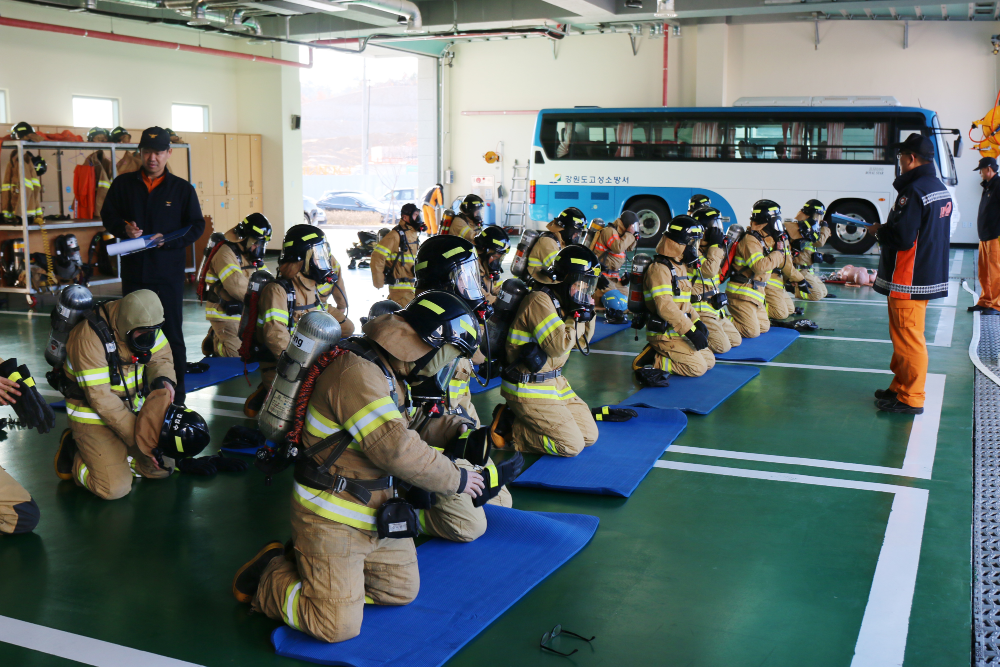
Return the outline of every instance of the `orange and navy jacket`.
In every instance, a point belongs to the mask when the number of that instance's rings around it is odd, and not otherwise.
[[[882,252],[874,288],[876,292],[899,299],[930,300],[948,296],[949,251],[951,218],[953,203],[949,191],[938,178],[933,164],[925,164],[899,176],[892,185],[899,193],[886,221],[878,233],[878,238]]]

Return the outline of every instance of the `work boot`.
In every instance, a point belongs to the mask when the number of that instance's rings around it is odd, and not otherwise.
[[[632,367],[635,372],[645,367],[650,366],[655,362],[656,352],[648,343],[639,354],[634,359],[632,363]]]
[[[801,307],[795,307],[793,313],[793,315],[800,315],[804,314],[804,309]]]
[[[978,304],[972,306],[967,309],[967,312],[982,312],[985,308],[985,307]]]
[[[267,391],[262,382],[246,400],[243,409],[244,413],[248,418],[255,419],[262,408],[267,395]]]
[[[648,367],[636,369],[635,374],[640,384],[646,387],[669,387],[669,373],[665,371]]]
[[[77,447],[71,429],[66,428],[63,432],[60,438],[59,447],[55,456],[54,463],[56,473],[59,478],[63,480],[71,480],[73,477],[73,468]]]
[[[879,389],[874,392],[875,398],[879,400],[892,400],[896,399],[897,393],[889,389]]]
[[[284,555],[284,545],[277,541],[271,541],[264,546],[253,558],[242,566],[235,575],[232,586],[232,592],[238,602],[247,604],[251,602],[260,584],[260,580],[266,567],[273,559]]]
[[[210,328],[201,345],[201,350],[204,357],[209,357],[214,356],[214,330]]]
[[[837,298],[837,296],[835,294],[829,293],[823,298]]]
[[[514,416],[508,406],[505,404],[498,404],[494,409],[489,435],[493,446],[498,449],[504,449],[508,447],[512,433],[512,429],[514,420]]]
[[[885,399],[876,401],[876,406],[878,410],[891,413],[911,414],[916,415],[923,414],[925,408],[921,407],[915,407],[905,404],[894,397],[891,399]]]

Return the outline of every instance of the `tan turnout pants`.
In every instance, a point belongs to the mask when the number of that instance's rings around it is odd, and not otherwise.
[[[700,319],[704,322],[709,332],[709,349],[715,354],[722,354],[741,344],[742,338],[732,321],[727,316],[719,317],[711,313],[699,312]]]
[[[124,497],[130,492],[134,474],[127,457],[132,456],[136,471],[144,477],[157,479],[169,477],[170,471],[156,468],[149,459],[136,448],[130,448],[109,428],[100,424],[88,424],[70,420],[69,424],[77,447],[73,468],[74,480],[77,486],[82,486],[101,498],[111,500]]]
[[[341,642],[357,636],[361,630],[365,601],[381,605],[406,605],[415,598],[419,589],[419,574],[413,539],[379,539],[375,533],[324,519],[293,502],[291,513],[293,552],[272,560],[266,567],[253,602],[252,608],[324,642]]]
[[[455,542],[471,542],[484,534],[488,525],[483,507],[474,507],[472,498],[466,494],[442,494],[438,493],[433,507],[427,510],[418,510],[418,516],[422,533]],[[502,487],[498,495],[486,503],[509,508],[512,507],[512,497],[506,487]],[[474,470],[473,466],[464,460],[460,459],[455,462],[465,470]]]
[[[594,444],[598,437],[598,429],[590,409],[584,401],[574,394],[570,399],[558,402],[508,402],[507,406],[515,416],[512,436],[515,447],[518,451],[569,457],[577,456],[586,446]]]
[[[754,301],[742,299],[729,298],[728,307],[733,319],[733,323],[740,334],[742,338],[755,338],[770,330],[770,323],[765,306]]]
[[[213,319],[209,320],[212,331],[212,356],[223,357],[238,357],[241,343],[238,337],[239,321]]]
[[[405,308],[415,297],[415,291],[413,287],[400,287],[390,286],[388,298]]]
[[[686,337],[649,339],[647,344],[655,353],[653,367],[675,375],[690,377],[699,377],[715,366],[716,361],[711,349],[696,350],[693,344]]]
[[[0,534],[18,534],[32,531],[38,522],[39,516],[38,506],[27,491],[0,466]]]
[[[778,287],[768,282],[765,291],[765,299],[767,316],[772,319],[782,320],[791,316],[794,312],[795,306],[789,293],[782,287]]]
[[[809,294],[802,293],[796,285],[795,290],[795,294],[797,298],[806,299],[812,301],[819,301],[825,298],[828,293],[828,289],[825,283],[820,278],[810,271],[801,270],[802,275],[809,286]]]

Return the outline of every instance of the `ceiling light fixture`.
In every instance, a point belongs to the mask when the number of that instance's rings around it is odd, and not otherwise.
[[[675,0],[656,0],[656,10],[654,14],[655,18],[673,18],[677,17],[677,13],[675,10]]]

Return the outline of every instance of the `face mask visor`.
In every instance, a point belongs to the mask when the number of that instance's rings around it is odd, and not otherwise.
[[[561,236],[566,246],[583,243],[586,233],[582,228],[568,226],[562,230]]]
[[[332,282],[333,274],[331,261],[329,251],[325,245],[318,245],[311,247],[307,254],[306,262],[309,267],[308,277],[314,280],[318,283],[327,283]]]
[[[569,298],[573,305],[585,307],[592,306],[595,304],[593,296],[596,290],[598,279],[598,275],[580,274],[569,284],[567,292]]]
[[[453,271],[451,276],[454,283],[457,295],[473,306],[477,305],[485,300],[485,296],[478,267],[476,265],[474,255],[461,262]]]

